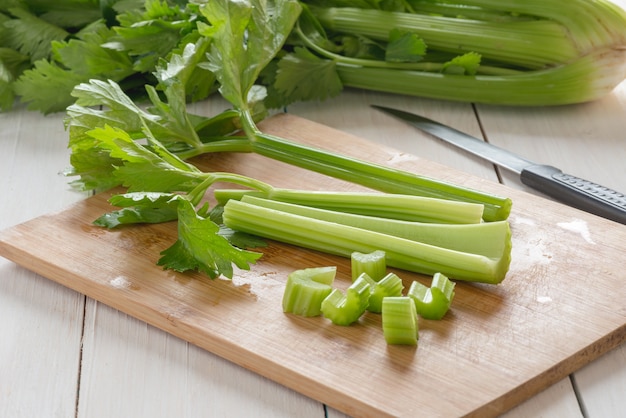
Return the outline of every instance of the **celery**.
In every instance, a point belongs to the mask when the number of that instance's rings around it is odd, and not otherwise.
[[[386,256],[384,251],[378,250],[368,253],[353,252],[350,257],[351,259],[351,270],[352,280],[355,281],[361,274],[365,273],[368,277],[377,282],[385,276],[386,272]]]
[[[501,254],[493,257],[447,249],[367,230],[292,214],[231,199],[224,207],[223,216],[224,224],[232,229],[328,253],[349,257],[354,251],[367,252],[382,250],[386,253],[388,265],[394,267],[430,275],[441,272],[460,280],[475,281],[496,284],[504,279],[510,263],[510,244],[504,246]]]
[[[336,272],[336,267],[330,267],[306,268],[289,273],[283,297],[282,304],[284,312],[309,317],[321,315],[321,305],[323,300],[333,291],[331,286],[334,280]]]
[[[382,326],[384,336],[388,344],[416,345],[418,338],[418,320],[415,305],[412,298],[404,296],[398,297],[387,297],[383,299],[382,306]]]
[[[335,288],[323,301],[321,305],[321,311],[323,315],[337,325],[347,326],[357,321],[367,308],[369,302],[370,292],[370,285],[365,279],[359,278],[348,287],[345,294],[340,290]]]
[[[369,283],[371,287],[369,303],[367,310],[373,313],[382,313],[382,302],[385,297],[389,297],[402,296],[402,291],[404,287],[401,279],[394,273],[390,273],[386,275],[380,280],[376,281],[369,277],[366,273],[362,273],[359,277],[363,277]]]
[[[444,275],[440,273],[436,273],[432,278],[432,282],[430,288],[416,281],[412,283],[407,294],[410,297],[414,300],[417,312],[421,316],[426,319],[432,319],[439,320],[445,315],[449,308],[454,296],[454,292],[455,284]]]
[[[359,192],[335,192],[313,191],[274,188],[270,190],[259,191],[239,190],[216,190],[214,194],[219,203],[224,204],[227,200],[235,198],[242,198],[247,195],[322,209],[327,209],[333,212],[341,212],[386,218],[411,221],[468,224],[481,222],[484,206],[480,204],[419,196],[400,194],[390,194]]]
[[[317,59],[298,50],[282,59],[292,65],[280,65],[276,85],[281,88],[297,77],[288,73],[307,65],[315,65],[322,70],[332,68],[337,79],[326,75],[328,90],[336,89],[338,79],[341,86],[459,101],[515,105],[558,105],[595,100],[607,94],[623,81],[625,76],[626,14],[620,7],[606,0],[473,0],[437,2],[414,0],[404,3],[359,3],[307,0],[308,5],[294,30],[298,39],[297,45],[304,45]],[[407,51],[405,61],[398,62],[382,59],[390,49],[397,48],[392,35],[400,31],[411,34],[427,45],[427,52],[414,57]],[[451,65],[456,71],[449,71],[449,63],[469,53],[481,58],[479,66]],[[312,94],[321,95],[319,86]]]
[[[382,233],[456,251],[478,254],[488,257],[497,258],[511,250],[511,230],[507,221],[459,225],[412,222],[368,216],[357,215],[326,210],[260,198],[247,194],[242,197],[242,201],[248,203],[297,215],[350,226]],[[234,197],[228,191],[216,190],[215,194],[220,196],[219,200],[227,196]]]

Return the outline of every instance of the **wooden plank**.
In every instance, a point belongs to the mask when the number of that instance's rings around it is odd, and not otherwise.
[[[72,416],[75,411],[84,303],[84,296],[24,269],[19,268],[8,260],[0,258],[0,391],[0,417],[49,416]],[[68,152],[66,143],[55,140],[63,137],[62,115],[44,117],[21,109],[0,114],[0,153],[2,160],[0,167],[0,230],[54,210],[59,210],[71,203],[83,199],[83,195],[68,190],[66,178],[54,175],[67,165]]]
[[[305,265],[339,265],[339,284],[347,285],[349,272],[346,260],[278,244],[269,246],[262,261],[249,272],[239,271],[233,281],[214,280],[195,274],[180,275],[155,267],[158,252],[174,241],[175,224],[127,228],[114,232],[101,231],[89,223],[108,208],[105,193],[66,210],[48,215],[1,233],[1,254],[64,284],[337,409],[354,416],[414,415],[418,410],[424,415],[455,416],[466,414],[485,416],[500,414],[619,344],[625,337],[624,287],[617,287],[626,263],[620,256],[626,247],[626,231],[613,223],[419,158],[396,162],[398,166],[484,190],[509,194],[516,202],[511,221],[514,234],[514,261],[508,278],[500,287],[459,283],[453,312],[441,322],[423,321],[419,348],[388,347],[381,336],[379,316],[366,315],[356,327],[333,327],[323,318],[304,319],[282,314],[279,301],[287,272]],[[282,115],[262,125],[266,131],[386,164],[395,151],[295,117]],[[222,170],[237,168],[282,187],[299,182],[299,171],[252,155],[225,155],[203,159],[199,164]],[[343,183],[308,174],[306,185],[339,188],[348,187]],[[593,292],[588,292],[588,276],[597,277]],[[608,266],[598,261],[609,257],[620,260]],[[400,272],[405,279],[426,279],[416,275]]]

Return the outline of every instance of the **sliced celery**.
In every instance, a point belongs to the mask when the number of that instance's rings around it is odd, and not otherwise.
[[[417,313],[422,317],[426,319],[440,320],[447,313],[454,296],[455,283],[451,281],[444,275],[440,273],[436,273],[433,277],[431,286],[428,287],[416,281],[412,283],[407,294],[410,297],[414,300]]]
[[[350,285],[346,291],[345,294],[336,288],[324,299],[321,305],[321,311],[323,315],[337,325],[347,326],[357,321],[367,308],[369,302],[370,292],[370,285],[364,278],[359,278]]]
[[[418,321],[416,309],[413,299],[406,296],[398,297],[387,297],[383,299],[382,308],[382,326],[384,336],[388,344],[416,345],[418,338]]]
[[[377,282],[383,278],[386,274],[386,256],[385,251],[377,250],[369,253],[363,253],[355,251],[351,255],[351,270],[352,280],[355,281],[362,273],[366,273],[370,278]]]
[[[289,274],[288,277],[282,301],[283,311],[287,313],[291,313],[308,317],[321,315],[321,302],[332,292],[332,286],[336,273],[336,267],[331,266],[297,270]]]
[[[402,291],[404,287],[401,279],[395,273],[389,273],[379,281],[375,281],[369,277],[365,272],[361,275],[370,285],[370,294],[369,303],[367,310],[373,313],[382,313],[382,302],[385,297],[391,297],[402,296]]]
[[[461,280],[474,281],[496,284],[501,282],[505,277],[511,261],[511,236],[498,255],[488,256],[452,250],[363,229],[296,215],[231,199],[224,207],[223,218],[225,225],[233,229],[295,245],[328,253],[349,257],[353,251],[370,252],[378,249],[385,251],[388,266],[431,275],[441,272],[452,278]]]

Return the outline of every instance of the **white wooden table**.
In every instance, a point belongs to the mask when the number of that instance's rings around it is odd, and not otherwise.
[[[338,418],[344,415],[135,319],[23,269],[0,258],[0,417],[230,417],[249,416]],[[495,170],[493,166],[438,142],[370,108],[369,104],[389,105],[420,113],[475,135],[485,135],[490,142],[514,150],[534,160],[558,166],[565,171],[626,192],[626,82],[610,96],[590,104],[553,108],[506,108],[454,103],[352,91],[328,102],[299,104],[287,109],[292,113],[452,167],[517,188],[524,188],[515,177]],[[65,177],[57,174],[68,166],[67,137],[60,114],[45,116],[21,109],[0,115],[0,229],[64,207],[86,196],[70,190]],[[623,417],[626,413],[626,343],[507,413],[506,417]],[[217,99],[196,106],[214,112],[225,104]]]

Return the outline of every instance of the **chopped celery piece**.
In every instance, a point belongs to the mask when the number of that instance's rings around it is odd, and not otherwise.
[[[285,289],[282,302],[284,312],[310,317],[321,315],[321,303],[332,291],[332,286],[336,273],[336,267],[325,267],[309,268],[294,271],[288,275],[287,283]]]
[[[367,310],[373,313],[382,313],[382,302],[385,297],[389,297],[402,296],[402,291],[404,287],[401,279],[395,273],[389,273],[379,281],[375,281],[365,273],[362,273],[362,277],[369,282],[371,286],[369,304]]]
[[[510,233],[498,254],[484,255],[452,250],[355,227],[314,219],[235,200],[229,200],[224,207],[223,220],[226,226],[232,229],[291,244],[328,253],[349,257],[353,251],[370,252],[379,249],[385,251],[388,266],[429,275],[441,272],[454,279],[496,284],[501,282],[505,277],[511,261],[511,244]]]
[[[418,338],[418,321],[416,309],[413,299],[406,296],[400,296],[398,297],[387,297],[383,299],[382,308],[382,325],[384,337],[388,344],[416,345]]]
[[[352,280],[355,281],[362,273],[366,273],[370,278],[377,282],[385,276],[386,272],[386,256],[384,251],[377,250],[369,253],[363,253],[355,251],[351,255],[351,270]]]
[[[440,320],[445,315],[449,308],[455,293],[454,294],[455,283],[451,281],[444,275],[440,273],[436,273],[433,277],[431,287],[428,287],[416,281],[412,283],[407,294],[410,297],[414,300],[417,312],[421,316],[426,319]]]
[[[370,285],[364,278],[359,278],[350,285],[344,294],[340,290],[335,288],[323,301],[321,305],[321,311],[323,315],[337,325],[347,326],[357,321],[367,308],[369,302],[370,292]]]

